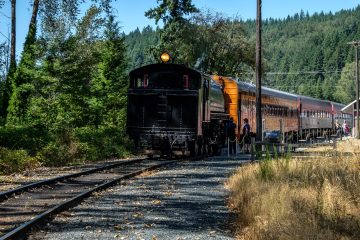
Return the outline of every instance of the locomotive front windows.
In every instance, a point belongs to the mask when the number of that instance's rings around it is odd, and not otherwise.
[[[142,79],[141,78],[137,78],[135,81],[135,86],[138,88],[142,87]]]
[[[140,88],[144,86],[144,82],[142,78],[138,78],[135,80],[135,84],[136,88]]]
[[[134,81],[134,87],[137,88],[144,88],[148,87],[148,74],[144,74],[141,78],[140,76],[135,78]]]
[[[133,84],[135,88],[139,88],[162,89],[185,89],[196,90],[200,88],[200,79],[192,75],[185,74],[181,74],[176,72],[152,72],[140,76],[136,76],[134,79]]]

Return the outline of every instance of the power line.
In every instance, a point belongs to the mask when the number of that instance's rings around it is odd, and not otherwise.
[[[307,71],[289,72],[265,72],[264,75],[291,75],[314,74],[320,74],[337,73],[341,73],[342,71],[343,70],[326,71],[320,70],[316,70],[318,71]],[[252,72],[242,72],[244,73],[239,73],[239,75],[253,75],[256,73]]]
[[[343,70],[327,71],[320,70],[316,71],[307,71],[291,72],[268,72],[264,74],[267,75],[292,75],[309,74],[318,74],[322,73],[320,74],[333,73],[341,73],[342,71]]]

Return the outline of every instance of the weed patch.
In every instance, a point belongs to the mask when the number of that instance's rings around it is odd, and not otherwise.
[[[357,239],[360,235],[360,159],[355,152],[353,156],[344,155],[340,152],[333,157],[325,158],[315,158],[307,160],[294,160],[288,157],[271,160],[267,157],[258,163],[241,167],[228,181],[226,185],[231,194],[229,205],[238,215],[237,239]]]

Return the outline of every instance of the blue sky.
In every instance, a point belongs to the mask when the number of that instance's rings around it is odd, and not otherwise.
[[[355,7],[359,4],[359,0],[263,0],[263,18],[283,18],[288,15],[292,15],[302,10],[307,11],[311,14],[322,11],[327,12],[331,11],[334,12],[344,9],[350,9]],[[141,29],[145,26],[150,25],[154,25],[154,21],[147,19],[144,15],[145,11],[157,5],[157,0],[118,0],[113,2],[113,6],[116,10],[116,14],[124,32],[127,33],[139,27]],[[238,16],[244,19],[251,19],[255,18],[256,12],[256,0],[193,0],[193,2],[199,9],[208,9],[219,12],[222,12],[228,16]],[[20,52],[25,38],[31,13],[31,7],[28,0],[18,0],[17,19],[17,52]],[[10,30],[10,25],[9,20],[5,15],[10,16],[10,8],[9,0],[6,0],[6,6],[0,10],[0,41],[5,40],[1,33],[7,35]]]
[[[331,11],[334,12],[344,9],[348,9],[356,7],[360,2],[357,0],[263,0],[263,18],[267,18],[271,17],[276,18],[283,18],[288,15],[292,15],[302,10],[307,11],[311,14],[313,13],[322,11],[327,12]],[[153,25],[155,22],[144,17],[144,12],[150,8],[156,6],[156,0],[118,0],[114,5],[118,12],[119,20],[123,28],[126,33],[138,27],[142,28],[147,25]],[[238,16],[244,19],[254,19],[256,15],[256,0],[193,0],[193,2],[199,9],[210,9],[218,12],[222,12],[229,16]]]

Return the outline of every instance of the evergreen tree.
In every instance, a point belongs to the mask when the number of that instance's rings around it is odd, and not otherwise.
[[[9,124],[23,124],[25,120],[25,116],[28,109],[29,97],[34,89],[34,84],[38,77],[35,66],[36,56],[36,31],[37,17],[39,4],[39,0],[34,0],[33,7],[32,16],[30,21],[28,33],[24,44],[24,48],[19,66],[16,70],[12,82],[12,93],[8,110],[9,113],[7,117]]]
[[[103,105],[103,111],[98,116],[103,118],[102,124],[113,127],[120,127],[124,130],[126,115],[126,94],[128,86],[128,79],[126,74],[127,63],[125,41],[120,32],[120,29],[117,22],[114,21],[114,16],[110,15],[106,25],[105,34],[105,42],[102,48],[102,61],[99,66],[104,82],[101,84],[97,81],[93,81],[93,88],[94,94],[100,94],[99,98]]]
[[[356,95],[355,86],[355,62],[348,64],[347,63],[341,73],[341,77],[338,82],[336,86],[334,95],[335,99],[339,101],[347,104],[354,100]]]
[[[161,19],[164,23],[164,27],[161,31],[160,36],[161,36],[160,43],[156,48],[152,48],[152,52],[155,58],[161,54],[159,53],[166,51],[175,57],[176,61],[183,64],[186,60],[186,56],[183,51],[178,49],[186,48],[182,40],[187,37],[188,32],[186,31],[189,20],[185,18],[187,16],[191,14],[200,11],[193,5],[191,0],[159,0],[159,5],[155,8],[148,10],[145,14],[149,19],[154,19],[157,24]]]

